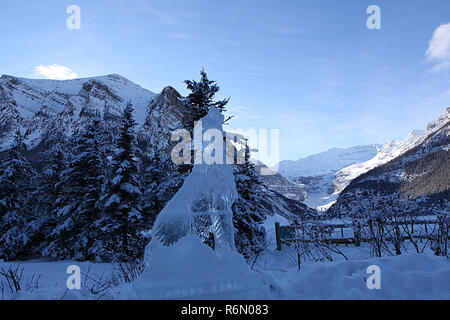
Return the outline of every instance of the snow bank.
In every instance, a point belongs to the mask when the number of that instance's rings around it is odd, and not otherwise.
[[[411,253],[393,257],[387,257],[356,261],[348,261],[303,265],[301,272],[291,269],[285,283],[293,283],[285,286],[286,294],[290,299],[399,299],[450,299],[450,261],[445,258]],[[366,281],[370,275],[366,271],[370,265],[378,265],[381,270],[381,290],[371,290],[367,288]]]
[[[197,236],[187,236],[170,247],[156,246],[152,248],[152,258],[149,266],[142,278],[137,280],[133,286],[138,299],[260,299],[264,298],[260,289],[262,285],[261,280],[256,272],[251,272],[243,257],[230,249],[224,249],[218,254],[202,242]]]

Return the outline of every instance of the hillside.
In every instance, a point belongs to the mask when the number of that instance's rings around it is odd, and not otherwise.
[[[420,143],[399,156],[386,163],[374,168],[353,180],[341,193],[336,204],[330,208],[329,214],[336,215],[364,216],[370,213],[369,207],[383,207],[391,212],[393,208],[393,204],[401,202],[406,211],[411,210],[418,214],[430,214],[449,209],[450,186],[450,106],[444,115],[429,124],[426,131],[421,137]]]

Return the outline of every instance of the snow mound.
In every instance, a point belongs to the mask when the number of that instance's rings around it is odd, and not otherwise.
[[[290,294],[288,296],[292,299],[367,299],[374,300],[385,299],[389,300],[396,299],[404,300],[423,299],[450,299],[450,261],[445,258],[411,253],[399,256],[378,258],[358,261],[347,261],[318,264],[304,265],[301,272],[294,272],[290,274],[291,285],[287,288]],[[367,288],[366,281],[370,275],[366,271],[370,265],[378,265],[381,270],[381,290],[371,290]]]
[[[137,298],[157,300],[164,299],[264,299],[261,289],[262,283],[258,274],[251,272],[243,257],[231,249],[222,249],[219,254],[206,245],[196,236],[188,236],[169,247],[158,245],[152,245],[152,258],[147,272],[139,279],[133,285]]]

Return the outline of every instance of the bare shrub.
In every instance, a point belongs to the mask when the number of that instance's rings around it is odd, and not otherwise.
[[[145,268],[145,267],[144,263],[140,262],[133,262],[131,263],[121,263],[114,267],[114,272],[120,280],[130,284],[132,282],[136,279],[142,274]]]
[[[387,227],[387,221],[385,217],[381,216],[376,217],[367,219],[366,223],[363,224],[367,226],[361,229],[361,233],[363,238],[369,243],[371,249],[371,253],[377,257],[381,257],[384,250],[390,251],[389,250],[387,239],[389,233],[389,229]]]
[[[118,286],[120,283],[120,279],[117,274],[113,272],[107,275],[103,273],[99,275],[95,274],[89,275],[88,272],[85,276],[84,286],[88,288],[92,295],[98,295],[98,300],[109,292],[108,291],[114,287]]]
[[[448,241],[450,230],[450,214],[446,213],[442,213],[437,215],[437,227],[434,233],[433,238],[434,238],[433,249],[436,255],[448,256]]]
[[[6,287],[12,294],[23,291],[29,292],[33,292],[39,288],[39,283],[41,275],[34,274],[30,277],[24,277],[24,269],[18,265],[8,265],[10,266],[0,268],[0,286],[2,293],[2,298],[4,295],[4,291]]]
[[[268,248],[270,245],[270,241],[269,241],[266,239],[263,243],[262,247],[258,248],[254,253],[248,260],[249,263],[251,260],[251,269],[254,269],[254,267],[259,257],[263,255],[268,249]]]
[[[84,275],[83,287],[87,287],[91,294],[97,296],[97,299],[100,299],[106,295],[113,288],[119,286],[122,282],[130,283],[137,279],[141,275],[145,268],[144,263],[140,262],[133,262],[131,263],[121,263],[114,266],[112,272],[108,273],[95,274],[91,274],[91,266],[89,266],[88,271]]]

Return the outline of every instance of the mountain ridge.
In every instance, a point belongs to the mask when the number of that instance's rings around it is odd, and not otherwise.
[[[364,215],[364,209],[370,202],[374,206],[386,206],[386,203],[392,202],[392,198],[408,203],[407,209],[414,210],[415,214],[433,214],[443,206],[449,210],[448,201],[450,194],[450,106],[445,113],[437,119],[430,122],[422,136],[418,139],[414,145],[396,157],[380,165],[373,168],[352,180],[348,186],[341,192],[337,201],[329,210],[329,215],[349,215],[354,217]],[[444,203],[447,198],[447,204]]]
[[[18,129],[24,136],[25,143],[32,148],[41,143],[41,138],[56,132],[70,135],[81,127],[86,118],[98,116],[106,120],[118,119],[127,102],[131,101],[135,108],[134,114],[139,126],[143,125],[148,115],[148,106],[158,95],[117,74],[103,76],[66,80],[32,79],[22,78],[6,75],[0,76],[0,137],[2,141],[1,149],[7,148]]]

